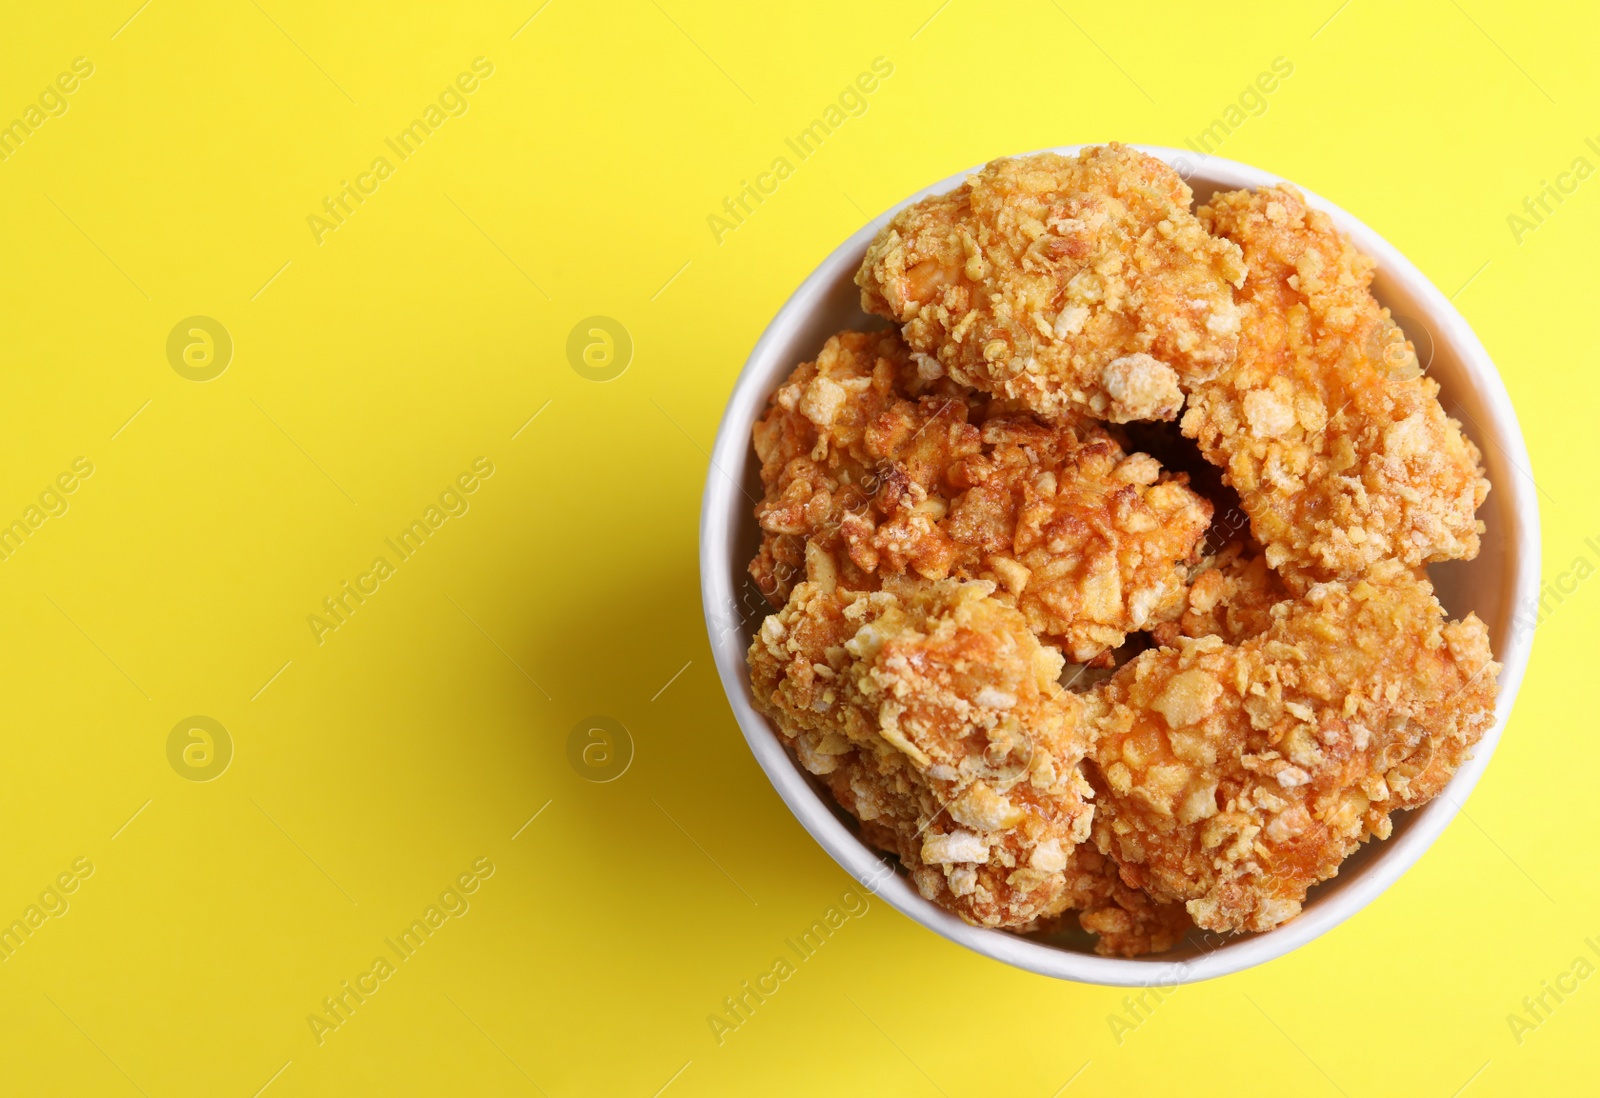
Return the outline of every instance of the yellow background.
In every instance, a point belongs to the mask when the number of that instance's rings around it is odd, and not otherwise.
[[[1600,981],[1591,979],[1518,1044],[1506,1017],[1599,939],[1594,648],[1600,585],[1581,585],[1541,625],[1527,682],[1498,754],[1463,816],[1401,883],[1343,927],[1269,966],[1180,991],[1119,1043],[1107,1021],[1126,993],[1036,978],[961,951],[877,902],[719,1046],[706,1020],[852,884],[790,817],[748,754],[711,669],[698,592],[696,522],[709,445],[738,368],[771,314],[836,242],[910,191],[990,156],[1060,143],[1114,139],[1176,145],[1201,131],[1277,56],[1295,71],[1219,151],[1302,182],[1368,221],[1455,299],[1498,362],[1524,423],[1541,497],[1547,579],[1600,543],[1593,479],[1600,180],[1587,182],[1519,245],[1506,218],[1600,135],[1595,13],[1575,4],[1093,5],[1079,2],[721,5],[686,0],[524,3],[327,5],[294,0],[13,5],[0,44],[0,122],[18,115],[78,56],[95,72],[0,168],[0,521],[18,517],[80,455],[96,470],[0,570],[4,643],[0,922],[16,919],[79,856],[95,871],[0,969],[0,1092],[8,1094],[665,1094],[1462,1094],[1574,1093],[1594,1086]],[[470,904],[319,1046],[306,1020],[481,856],[496,867]],[[496,468],[458,515],[319,646],[307,619],[480,456]],[[895,68],[855,116],[720,245],[706,220],[878,56]],[[319,245],[305,220],[481,55],[495,67],[455,116]],[[605,385],[582,379],[566,360],[567,332],[593,314],[620,320],[636,345],[627,373]],[[193,314],[216,318],[236,345],[229,369],[208,384],[183,380],[166,360],[167,333]],[[568,730],[590,714],[623,722],[637,750],[625,775],[599,785],[568,764]],[[220,720],[235,743],[227,772],[199,784],[168,763],[167,733],[191,714]]]

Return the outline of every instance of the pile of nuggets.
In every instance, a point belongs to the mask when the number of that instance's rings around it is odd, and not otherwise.
[[[1488,490],[1477,449],[1445,413],[1407,338],[1369,292],[1375,266],[1290,185],[1219,194],[1196,211],[1187,184],[1163,162],[1118,144],[993,162],[956,190],[905,208],[873,240],[856,277],[865,310],[894,322],[889,331],[839,333],[779,387],[753,433],[765,493],[756,510],[762,545],[749,570],[774,606],[748,651],[754,697],[799,761],[859,823],[863,838],[898,857],[923,896],[976,925],[1034,933],[1088,930],[1101,954],[1131,956],[1173,948],[1195,926],[1218,933],[1263,932],[1297,916],[1308,892],[1369,838],[1390,835],[1392,814],[1435,797],[1492,722],[1498,669],[1480,619],[1448,620],[1424,572],[1427,563],[1475,556],[1484,526],[1474,517]],[[1136,441],[1157,436],[1197,454],[1192,470],[1169,470]],[[1192,488],[1209,475],[1211,500]]]

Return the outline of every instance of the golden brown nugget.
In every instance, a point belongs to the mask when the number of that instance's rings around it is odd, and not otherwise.
[[[1178,620],[1159,627],[1154,631],[1157,643],[1175,648],[1179,637],[1197,638],[1209,635],[1219,636],[1230,644],[1237,644],[1266,631],[1273,621],[1271,611],[1276,604],[1293,596],[1279,576],[1270,569],[1260,548],[1237,540],[1213,556],[1206,558],[1190,577],[1185,606]]]
[[[779,390],[754,432],[765,494],[756,511],[763,541],[750,572],[776,605],[808,568],[854,590],[871,590],[892,575],[992,580],[1000,599],[1020,609],[1033,629],[1083,663],[1123,643],[1127,633],[1176,617],[1184,608],[1186,565],[1211,517],[1211,506],[1146,454],[1126,454],[1101,428],[1087,421],[1046,422],[963,393],[946,380],[922,380],[896,335],[846,332],[830,340],[815,363],[802,364]]]
[[[978,451],[977,430],[966,422],[973,407],[968,395],[948,382],[928,382],[918,376],[908,350],[895,333],[846,331],[830,338],[815,361],[801,364],[772,396],[767,412],[752,430],[765,494],[755,510],[763,541],[749,571],[773,605],[782,606],[793,586],[805,576],[807,542],[832,555],[846,585],[858,590],[874,587],[879,551],[873,542],[879,515],[898,517],[902,530],[914,525],[921,537],[903,538],[898,547],[902,564],[936,576],[947,573],[953,552],[946,539],[935,535],[930,520],[911,517],[930,513],[930,487],[956,456]]]
[[[1070,926],[1074,919],[1079,927],[1096,935],[1095,951],[1102,956],[1132,957],[1169,950],[1179,942],[1194,925],[1181,903],[1157,903],[1147,894],[1122,882],[1116,862],[1097,851],[1091,842],[1076,847],[1067,870],[1069,897],[1067,913],[1043,921],[1036,929],[1047,935]]]
[[[1060,646],[1075,663],[1087,662],[1122,644],[1129,633],[1174,617],[1184,607],[1186,566],[1211,519],[1212,506],[1188,488],[1185,475],[1166,475],[1154,458],[1142,453],[1127,454],[1100,429],[1049,427],[1030,415],[993,417],[982,428],[983,453],[959,459],[946,474],[955,495],[944,528],[960,547],[959,574],[996,580],[1002,598],[1015,602],[1035,631]]]
[[[1088,704],[1098,737],[1091,756],[1097,806],[1094,842],[1121,865],[1123,879],[1161,901],[1183,901],[1198,927],[1216,931],[1266,931],[1299,914],[1308,887],[1337,873],[1340,863],[1369,837],[1387,838],[1393,811],[1421,806],[1439,792],[1492,722],[1498,665],[1492,661],[1485,625],[1474,616],[1448,623],[1427,582],[1398,564],[1385,563],[1362,581],[1313,585],[1302,599],[1276,604],[1270,629],[1234,647],[1215,634],[1142,653],[1090,697]]]
[[[924,199],[896,215],[870,244],[857,278],[864,310],[896,321],[927,373],[946,373],[957,382],[1012,399],[1048,418],[1076,412],[1115,422],[1174,418],[1188,387],[1216,376],[1235,357],[1240,315],[1232,293],[1246,273],[1237,246],[1207,233],[1191,211],[1192,193],[1177,173],[1160,161],[1120,144],[1087,148],[1072,159],[1051,153],[993,161],[953,192]]]
[[[1067,866],[1074,849],[1088,836],[1092,814],[1088,784],[1077,768],[1087,746],[1080,700],[1055,686],[1063,662],[1058,651],[1040,645],[1019,613],[992,599],[990,583],[896,579],[877,592],[860,592],[809,581],[796,585],[785,608],[765,620],[748,653],[755,701],[805,768],[827,782],[839,804],[861,821],[865,838],[899,855],[922,895],[978,926],[1015,927],[1057,913],[1068,900]]]
[[[1409,565],[1476,556],[1482,525],[1474,515],[1489,491],[1477,449],[1439,405],[1437,382],[1421,374],[1412,347],[1369,291],[1375,267],[1323,213],[1309,209],[1297,189],[1283,185],[1217,195],[1198,214],[1207,229],[1240,245],[1250,272],[1240,295],[1244,318],[1237,359],[1220,379],[1192,391],[1181,427],[1238,492],[1270,565],[1313,581],[1353,577],[1382,559],[1395,559]]]

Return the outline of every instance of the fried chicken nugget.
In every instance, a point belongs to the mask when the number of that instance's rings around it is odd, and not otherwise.
[[[829,338],[815,362],[802,363],[773,395],[767,411],[752,430],[765,495],[755,510],[763,541],[749,571],[773,605],[782,606],[794,584],[805,576],[807,542],[831,554],[845,584],[856,590],[876,586],[871,577],[878,569],[875,513],[897,517],[902,535],[896,550],[902,566],[937,575],[947,573],[954,553],[947,540],[936,535],[929,515],[940,506],[929,502],[929,488],[956,456],[978,451],[976,430],[966,423],[971,407],[967,395],[948,383],[922,380],[903,342],[892,332],[845,332]]]
[[[1038,930],[1048,934],[1071,925],[1073,919],[1079,927],[1096,935],[1095,951],[1102,956],[1133,957],[1172,949],[1194,925],[1182,903],[1159,903],[1145,893],[1122,882],[1116,862],[1097,851],[1092,843],[1086,842],[1075,848],[1067,870],[1069,897],[1066,913],[1042,922]]]
[[[891,575],[993,580],[1002,600],[1020,609],[1033,629],[1064,647],[1075,662],[1086,662],[1121,644],[1129,632],[1175,617],[1185,606],[1185,565],[1211,518],[1211,505],[1146,454],[1127,454],[1098,426],[1079,420],[1049,425],[1026,413],[998,411],[981,397],[969,397],[946,381],[921,379],[903,344],[891,333],[846,332],[829,340],[815,363],[802,364],[779,390],[754,432],[766,495],[756,509],[763,537],[751,574],[776,605],[807,567],[853,590],[871,589]]]
[[[1040,645],[1020,614],[993,599],[991,583],[892,579],[880,591],[860,592],[809,581],[797,584],[783,610],[766,618],[748,653],[755,700],[806,769],[826,781],[839,804],[861,821],[864,837],[899,856],[922,894],[976,926],[1015,927],[1057,913],[1067,901],[1069,857],[1091,831],[1090,789],[1078,766],[1087,746],[1081,702],[1055,685],[1063,660],[1056,650]]]
[[[1120,864],[1123,878],[1160,901],[1183,901],[1197,926],[1214,931],[1265,931],[1299,914],[1308,887],[1336,874],[1341,862],[1369,837],[1388,838],[1391,812],[1423,804],[1439,792],[1492,722],[1497,673],[1484,624],[1474,616],[1448,623],[1427,581],[1397,563],[1386,562],[1358,582],[1313,585],[1303,598],[1275,605],[1270,629],[1234,647],[1215,634],[1142,653],[1088,699],[1089,714],[1098,731],[1090,770],[1097,789],[1096,845]]]
[[[1298,190],[1286,185],[1217,195],[1198,214],[1207,229],[1240,245],[1250,272],[1240,295],[1245,315],[1237,359],[1218,381],[1193,390],[1181,426],[1239,493],[1270,565],[1313,581],[1352,577],[1381,559],[1397,559],[1408,565],[1476,556],[1482,524],[1474,518],[1488,491],[1478,450],[1439,406],[1437,382],[1421,375],[1414,349],[1369,291],[1375,267],[1323,213],[1308,208]]]
[[[1177,620],[1160,626],[1154,631],[1157,642],[1163,646],[1177,647],[1179,637],[1198,638],[1210,635],[1221,636],[1228,644],[1238,644],[1267,630],[1272,623],[1271,608],[1293,595],[1277,574],[1270,569],[1260,548],[1235,540],[1213,556],[1206,558],[1190,577],[1185,608]]]
[[[894,320],[928,371],[944,371],[955,380],[1010,399],[1051,418],[1073,411],[1114,422],[1175,417],[1187,386],[1212,378],[1234,359],[1240,315],[1232,294],[1246,274],[1237,245],[1208,235],[1190,209],[1193,194],[1177,173],[1160,161],[1118,143],[1084,149],[1073,159],[1050,153],[993,161],[950,194],[931,196],[898,213],[871,243],[857,275],[864,310]]]

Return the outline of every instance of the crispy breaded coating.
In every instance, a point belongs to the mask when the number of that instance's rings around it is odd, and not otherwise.
[[[960,383],[1015,400],[1049,418],[1079,412],[1114,422],[1175,417],[1187,388],[1215,376],[1234,359],[1240,316],[1232,293],[1246,273],[1237,246],[1207,234],[1191,211],[1192,192],[1175,171],[1156,159],[1119,144],[1083,149],[1075,159],[1051,153],[993,161],[952,193],[928,197],[896,215],[871,243],[856,278],[865,311],[895,320],[929,372],[941,370]]]
[[[1474,616],[1448,623],[1427,581],[1396,563],[1384,563],[1362,580],[1313,585],[1302,599],[1276,604],[1270,629],[1233,647],[1214,634],[1143,653],[1099,689],[1087,703],[1098,733],[1090,771],[1097,789],[1096,845],[1122,866],[1122,877],[1160,901],[1183,901],[1197,926],[1214,931],[1265,931],[1299,914],[1308,887],[1336,874],[1341,862],[1369,837],[1387,838],[1392,811],[1420,806],[1437,794],[1492,722],[1498,667],[1491,659],[1486,627]]]
[[[1169,950],[1181,940],[1194,925],[1182,903],[1158,903],[1141,890],[1130,887],[1121,880],[1117,864],[1086,842],[1075,849],[1068,868],[1069,898],[1067,913],[1045,922],[1039,929],[1047,933],[1076,921],[1079,927],[1096,935],[1095,951],[1102,956],[1132,957]]]
[[[1186,477],[1165,475],[1156,459],[1141,453],[1127,454],[1103,431],[1047,427],[1032,416],[999,416],[982,426],[983,453],[958,460],[946,476],[958,491],[943,527],[962,549],[957,566],[963,574],[997,580],[1037,633],[1060,644],[1073,662],[1082,663],[1122,644],[1130,631],[1149,628],[1178,614],[1185,600],[1184,566],[1211,519],[1212,505],[1187,488]]]
[[[763,542],[750,572],[776,605],[807,569],[851,589],[869,590],[891,575],[993,580],[1000,599],[1020,609],[1033,629],[1083,663],[1123,643],[1127,633],[1176,617],[1185,604],[1185,565],[1211,518],[1211,506],[1144,453],[1128,455],[1098,426],[1078,419],[1049,425],[1028,413],[1003,411],[942,381],[923,380],[893,333],[844,333],[829,340],[815,363],[802,364],[778,391],[754,432],[765,494],[756,511]]]
[[[1080,700],[1055,686],[1063,662],[1058,651],[1040,645],[1019,613],[993,599],[991,583],[892,578],[882,590],[865,593],[808,581],[796,585],[785,608],[765,620],[748,653],[755,700],[804,767],[827,782],[839,804],[861,821],[865,838],[899,855],[923,895],[977,926],[1014,927],[1057,913],[1068,900],[1067,866],[1074,850],[1090,833],[1089,786],[1077,767],[1087,747]]]
[[[1308,208],[1298,190],[1286,185],[1217,195],[1198,215],[1209,230],[1241,246],[1250,271],[1240,295],[1244,319],[1237,360],[1217,381],[1193,390],[1181,426],[1238,492],[1270,565],[1316,580],[1354,577],[1380,560],[1395,559],[1409,565],[1476,556],[1482,524],[1474,517],[1488,490],[1477,449],[1440,407],[1437,382],[1420,374],[1414,349],[1369,292],[1375,264],[1357,251],[1325,214]]]
[[[1179,636],[1193,638],[1216,634],[1230,644],[1237,644],[1263,632],[1272,624],[1272,606],[1293,596],[1279,576],[1268,567],[1264,554],[1257,548],[1237,540],[1202,562],[1190,578],[1185,609],[1176,621],[1158,628],[1156,635],[1158,643],[1175,648]]]
[[[856,590],[874,587],[880,552],[875,535],[880,515],[897,522],[902,535],[894,548],[901,564],[935,576],[947,574],[954,551],[924,517],[939,505],[929,502],[929,488],[956,456],[978,451],[977,431],[966,422],[973,406],[967,395],[949,383],[921,380],[903,342],[892,331],[846,332],[830,337],[815,361],[800,364],[771,398],[767,412],[752,429],[765,495],[755,510],[763,541],[749,571],[773,605],[782,606],[793,586],[805,576],[807,541],[832,556],[846,585]]]

